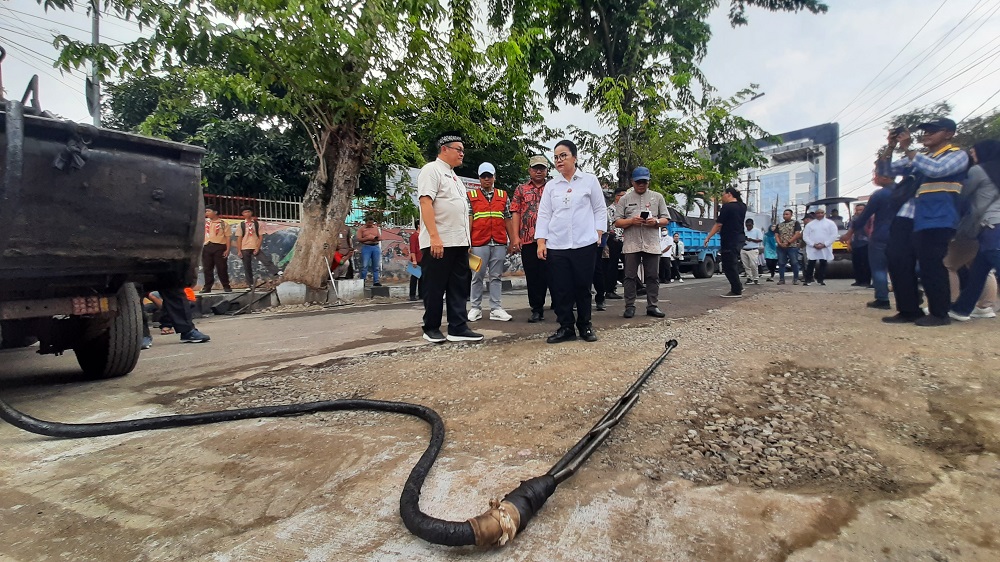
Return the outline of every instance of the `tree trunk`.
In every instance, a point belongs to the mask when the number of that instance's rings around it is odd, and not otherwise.
[[[303,200],[301,229],[294,248],[295,253],[284,274],[284,280],[300,282],[315,290],[329,282],[327,259],[332,260],[336,247],[336,241],[350,209],[350,203],[358,185],[360,172],[367,158],[367,154],[356,130],[346,125],[329,133],[329,139],[317,170],[309,184]]]

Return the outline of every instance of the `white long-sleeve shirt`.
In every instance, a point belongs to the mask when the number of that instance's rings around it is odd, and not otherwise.
[[[545,187],[539,205],[535,235],[535,239],[544,239],[546,248],[559,250],[581,248],[598,242],[600,235],[607,227],[607,208],[599,180],[595,175],[577,170],[570,181],[560,174],[548,182]]]
[[[825,218],[811,221],[806,226],[803,232],[803,238],[806,244],[806,255],[808,260],[827,260],[829,261],[833,259],[832,247],[839,234],[837,226],[834,222],[824,217]],[[826,246],[821,249],[813,248],[816,243],[821,243]]]

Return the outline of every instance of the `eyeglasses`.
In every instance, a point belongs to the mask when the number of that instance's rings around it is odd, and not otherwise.
[[[571,153],[567,152],[563,153],[557,154],[554,155],[554,160],[557,162],[565,160],[571,156]]]
[[[465,150],[463,146],[463,148],[458,148],[446,145],[442,147],[451,149],[461,154],[465,154]]]

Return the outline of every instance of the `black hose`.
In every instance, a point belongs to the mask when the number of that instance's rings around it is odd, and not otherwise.
[[[432,426],[430,440],[426,449],[409,474],[400,497],[400,515],[409,532],[429,542],[449,546],[497,546],[505,544],[524,528],[554,492],[558,484],[571,476],[608,436],[611,430],[636,403],[641,387],[677,344],[676,340],[668,340],[663,352],[604,416],[547,474],[524,481],[500,501],[493,501],[487,512],[463,522],[448,521],[432,517],[421,511],[419,502],[422,486],[443,445],[445,430],[441,417],[434,410],[421,405],[401,402],[358,399],[344,399],[189,414],[180,414],[110,422],[75,424],[43,421],[18,411],[0,399],[0,418],[14,426],[33,433],[56,438],[80,438],[115,435],[140,431],[175,428],[257,418],[290,417],[321,412],[366,410],[396,413],[418,417]]]
[[[18,428],[41,435],[60,438],[81,438],[124,434],[132,432],[202,425],[228,421],[274,417],[289,417],[321,412],[352,410],[364,410],[397,413],[418,417],[431,425],[431,434],[428,446],[409,474],[400,497],[400,514],[407,529],[415,535],[431,543],[453,546],[475,545],[476,537],[470,522],[452,522],[431,517],[420,510],[419,501],[422,486],[443,445],[445,433],[443,421],[434,410],[421,405],[399,402],[357,399],[343,399],[297,404],[248,408],[193,414],[170,415],[139,419],[97,423],[73,424],[44,421],[19,412],[0,399],[0,418]]]

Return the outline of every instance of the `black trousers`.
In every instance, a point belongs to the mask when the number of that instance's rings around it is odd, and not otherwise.
[[[422,248],[423,256],[421,261],[422,277],[424,281],[424,292],[423,299],[425,311],[423,317],[423,330],[440,330],[442,322],[443,304],[442,299],[446,299],[447,311],[448,333],[455,335],[467,331],[467,313],[466,304],[470,295],[472,278],[469,263],[469,246],[461,247],[445,247],[442,258],[434,258],[430,252],[430,248]]]
[[[417,277],[411,275],[410,279],[409,288],[409,298],[413,299],[418,296],[422,299],[424,294],[424,286],[423,277]]]
[[[681,273],[679,268],[681,259],[671,259],[671,278],[675,280],[681,280]]]
[[[917,256],[913,233],[913,219],[897,217],[891,222],[887,253],[888,268],[896,303],[897,311],[901,314],[914,317],[920,315],[919,298],[916,269],[917,263]]]
[[[211,290],[214,284],[216,271],[224,289],[230,290],[230,281],[228,273],[227,257],[223,256],[227,247],[223,244],[209,242],[205,244],[203,248],[202,259],[203,270],[205,281],[203,288],[206,292]]]
[[[182,335],[194,330],[195,328],[192,318],[190,305],[184,290],[182,287],[171,287],[159,291],[163,304],[163,312],[170,319],[176,332]]]
[[[929,311],[932,316],[946,318],[950,307],[950,288],[948,271],[943,263],[950,240],[954,237],[955,229],[947,228],[936,228],[915,232],[917,260],[919,264],[920,280],[926,294]]]
[[[775,258],[765,258],[765,262],[768,272],[773,279],[773,277],[776,271],[777,263],[778,260]]]
[[[865,244],[860,246],[852,246],[851,251],[852,263],[855,281],[856,283],[867,286],[872,282],[871,274],[871,269],[869,263],[869,245]]]
[[[537,241],[523,245],[521,250],[522,266],[525,274],[529,305],[532,313],[544,314],[545,298],[548,287],[547,265],[545,261],[538,259],[537,254]]]
[[[737,294],[742,294],[743,287],[739,277],[739,265],[740,248],[730,248],[732,249],[723,248],[720,252],[723,272],[730,284],[732,293]]]
[[[594,303],[605,303],[606,285],[605,261],[602,257],[603,253],[603,248],[598,244],[595,255],[595,263],[592,284],[595,292]]]
[[[272,277],[277,277],[279,269],[273,263],[270,257],[262,249],[254,256],[254,250],[240,250],[241,259],[245,270],[246,281],[249,287],[254,287],[253,259],[257,259]]]
[[[820,259],[818,260],[808,260],[808,261],[805,273],[805,278],[807,282],[811,282],[814,280],[817,282],[825,282],[828,263],[828,261],[824,259]]]
[[[576,326],[581,332],[591,328],[592,308],[590,289],[593,280],[597,247],[597,243],[580,248],[560,250],[548,249],[547,254],[550,293],[560,327],[571,330]],[[573,307],[575,303],[578,311],[574,319]]]
[[[659,264],[659,275],[658,275],[660,283],[668,283],[672,280],[671,273],[671,258],[661,256]]]
[[[623,246],[623,241],[617,238],[613,238],[609,237],[608,243],[609,253],[608,263],[605,264],[605,288],[606,292],[615,292],[618,284],[619,274],[619,264],[621,263]]]

